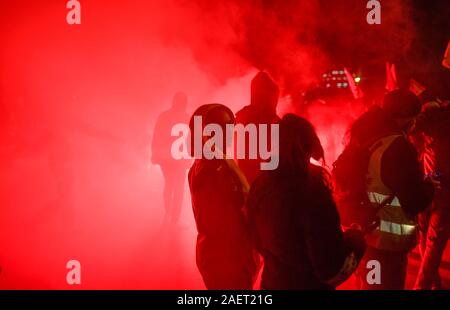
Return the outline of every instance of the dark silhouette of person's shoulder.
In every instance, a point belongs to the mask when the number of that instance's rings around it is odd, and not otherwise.
[[[160,116],[161,119],[168,120],[172,119],[174,115],[174,111],[171,109],[167,110],[166,110],[161,113]]]
[[[248,105],[244,107],[236,113],[236,122],[245,122],[249,120],[253,115],[254,113],[253,109],[251,105]]]
[[[263,107],[255,105],[246,106],[236,113],[236,123],[241,123],[245,124],[252,123],[277,123],[281,120],[274,111],[267,110]]]
[[[261,172],[255,179],[251,187],[258,188],[265,188],[270,187],[278,182],[278,178],[279,178],[276,172],[272,171],[261,171]]]
[[[175,110],[171,108],[160,113],[157,119],[157,121],[161,124],[170,124],[174,122],[178,122],[182,121],[187,123],[189,121],[189,117],[190,117],[187,113],[183,111]]]
[[[265,198],[263,197],[268,197],[275,192],[282,191],[281,189],[284,185],[283,181],[287,181],[281,177],[276,173],[272,171],[262,171],[256,178],[252,183],[249,194],[249,199],[256,200],[260,200]]]
[[[156,124],[157,128],[159,126],[164,126],[170,123],[171,117],[171,115],[170,110],[165,110],[159,114],[157,118]]]
[[[418,157],[417,152],[413,144],[408,141],[405,137],[399,136],[388,148],[385,153],[383,157],[383,162],[388,161],[388,162],[401,163],[406,156],[409,159],[414,159]]]
[[[402,177],[407,173],[408,176],[413,171],[417,170],[418,166],[418,154],[413,144],[408,141],[404,136],[400,136],[388,147],[382,157],[381,168],[381,175],[382,179],[389,187],[394,188],[400,183],[403,183]]]
[[[310,183],[312,188],[315,188],[320,191],[330,191],[331,189],[331,177],[328,171],[324,168],[320,166],[312,164],[310,164],[309,171],[309,175]]]
[[[450,107],[440,107],[442,108],[437,108],[429,110],[423,113],[417,118],[415,126],[419,131],[423,132],[428,135],[434,137],[441,136],[447,136],[450,125]]]
[[[225,161],[221,160],[197,160],[191,168],[189,172],[190,178],[194,178],[192,182],[199,183],[209,183],[214,184],[215,181],[221,181],[216,179],[219,175],[226,171],[227,167]]]
[[[276,185],[277,181],[275,180],[274,175],[266,171],[264,171],[255,179],[251,185],[247,201],[247,205],[251,212],[255,211],[259,209],[261,203],[268,202],[267,198],[269,197],[271,192],[276,190]]]

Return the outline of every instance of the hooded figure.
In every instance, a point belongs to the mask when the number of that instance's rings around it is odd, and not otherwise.
[[[155,125],[151,149],[152,153],[151,161],[155,165],[159,165],[163,174],[165,183],[163,195],[165,208],[165,223],[169,223],[176,224],[180,217],[182,206],[183,194],[186,176],[186,171],[189,166],[190,162],[184,159],[176,160],[171,156],[171,146],[175,139],[171,134],[171,130],[174,125],[181,123],[188,123],[189,117],[186,111],[187,103],[187,97],[185,93],[181,92],[177,92],[174,96],[171,108],[159,115]]]
[[[270,151],[270,125],[278,123],[280,120],[276,113],[277,103],[278,105],[279,90],[276,84],[266,72],[259,72],[252,81],[251,86],[251,103],[236,113],[236,124],[241,124],[245,126],[251,124],[258,126],[262,124],[267,124],[269,129],[267,136],[268,138],[267,144]],[[237,163],[247,178],[250,185],[260,173],[260,167],[261,159],[257,158],[258,159],[238,159]],[[246,148],[246,154],[249,154],[248,148]]]
[[[189,172],[189,183],[194,215],[198,232],[196,248],[196,263],[207,289],[221,290],[226,289],[240,290],[253,288],[253,284],[257,270],[257,261],[251,245],[244,212],[244,204],[246,195],[248,191],[248,184],[233,159],[227,159],[224,154],[223,159],[207,159],[202,156],[196,159]],[[201,116],[203,128],[196,130],[201,130],[209,124],[217,124],[225,131],[226,124],[234,124],[234,116],[230,109],[220,104],[208,104],[200,107],[195,111],[190,123],[191,134],[189,142],[192,156],[194,153],[194,143],[195,135],[194,116]],[[202,145],[211,137],[202,135]],[[225,152],[216,147],[215,152]]]

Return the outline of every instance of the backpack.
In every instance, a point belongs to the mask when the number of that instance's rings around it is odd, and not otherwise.
[[[366,191],[368,166],[371,154],[369,147],[360,145],[349,145],[333,164],[332,175],[332,180],[335,199],[338,211],[340,215],[342,225],[346,227],[356,224],[362,227],[367,227],[373,223],[376,219],[376,213],[370,202]]]

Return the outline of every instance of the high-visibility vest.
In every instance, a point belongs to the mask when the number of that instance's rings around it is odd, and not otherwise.
[[[402,136],[397,134],[384,137],[375,142],[370,149],[371,153],[367,176],[367,192],[369,200],[374,208],[378,208],[377,216],[380,222],[378,227],[366,236],[366,240],[368,245],[381,250],[400,251],[409,251],[416,245],[416,236],[417,222],[407,217],[403,211],[399,200],[389,188],[382,182],[381,173],[381,168],[382,158],[385,152],[394,141]]]

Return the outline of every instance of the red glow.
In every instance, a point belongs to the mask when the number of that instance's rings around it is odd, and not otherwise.
[[[324,70],[336,62],[350,61],[344,56],[329,52],[331,46],[360,45],[390,55],[399,48],[382,42],[370,47],[362,35],[338,35],[329,42],[319,42],[320,37],[338,31],[343,34],[354,28],[352,21],[363,20],[365,6],[345,14],[351,20],[341,19],[342,9],[326,3],[334,14],[325,21],[319,1],[290,1],[284,6],[277,1],[257,1],[253,4],[243,4],[241,0],[221,1],[136,0],[132,1],[82,0],[82,25],[67,25],[65,1],[2,1],[0,7],[0,209],[0,289],[203,289],[204,285],[195,265],[196,229],[186,184],[180,228],[165,230],[161,228],[164,214],[162,191],[163,180],[160,168],[150,164],[150,148],[155,121],[159,113],[169,108],[175,91],[184,91],[188,97],[188,114],[204,103],[219,102],[228,106],[235,112],[250,102],[250,81],[258,70],[269,70],[279,84],[283,98],[279,107],[280,114],[300,110],[292,98],[300,91],[317,82]],[[326,161],[329,166],[343,149],[342,141],[348,125],[362,110],[342,101],[336,109],[312,104],[306,113],[317,129],[326,150]],[[409,21],[395,4],[386,4],[392,9],[385,19],[400,20],[390,34],[403,40],[389,40],[406,49],[414,34]],[[82,284],[76,287],[66,284],[66,263],[73,258],[81,262]],[[366,31],[375,38],[384,36]]]

